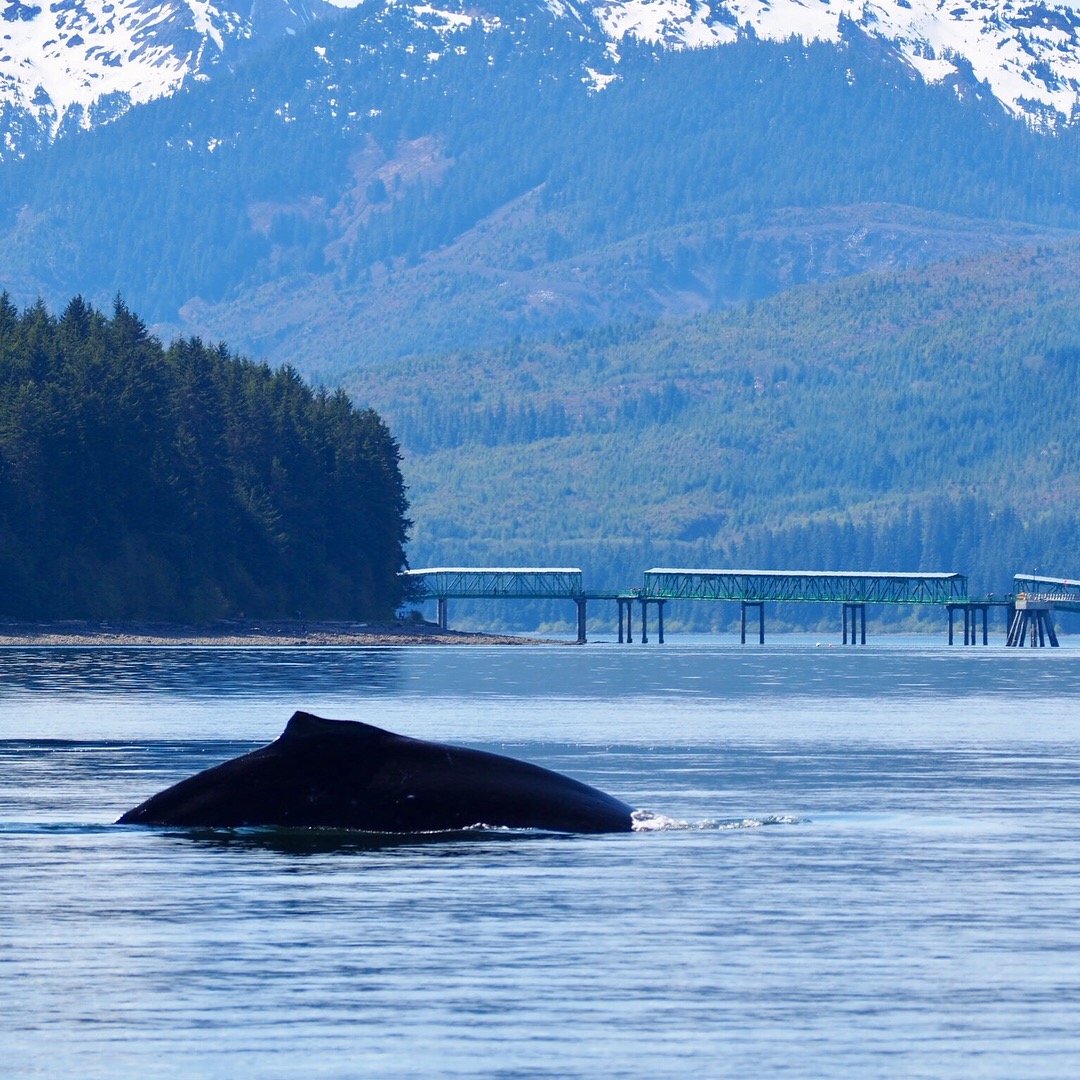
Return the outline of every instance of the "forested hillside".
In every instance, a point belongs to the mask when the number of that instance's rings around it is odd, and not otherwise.
[[[1009,592],[1012,574],[1034,570],[1071,577],[1079,572],[1080,412],[1075,391],[1080,365],[1080,244],[940,264],[926,271],[867,276],[827,286],[808,286],[719,315],[566,336],[541,344],[400,362],[362,371],[365,399],[384,412],[400,437],[417,525],[411,565],[577,565],[593,587],[629,587],[652,565],[967,572],[974,592]]]
[[[76,297],[57,319],[41,302],[20,313],[5,292],[0,301],[0,616],[19,619],[132,618],[203,620],[225,616],[387,617],[401,600],[398,572],[403,566],[408,523],[396,443],[376,412],[354,409],[344,393],[314,392],[288,367],[275,371],[192,339],[163,346],[124,303],[116,301],[111,319]]]
[[[805,282],[912,264],[1080,229],[1078,133],[1046,139],[1009,118],[976,86],[961,100],[950,87],[930,86],[859,37],[842,46],[745,40],[722,48],[669,54],[624,42],[616,79],[599,92],[581,77],[586,69],[609,70],[598,41],[539,14],[461,29],[449,51],[439,36],[391,9],[375,24],[360,9],[309,29],[270,54],[239,65],[235,74],[139,109],[103,129],[0,168],[0,277],[21,304],[42,295],[55,304],[77,291],[104,305],[118,291],[171,334],[197,333],[333,383],[346,366],[383,357],[497,343],[630,319],[711,310]]]

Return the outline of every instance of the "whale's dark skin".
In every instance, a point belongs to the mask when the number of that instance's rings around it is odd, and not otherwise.
[[[550,770],[493,753],[413,739],[358,722],[330,720],[297,711],[277,741],[200,773],[164,790],[123,815],[117,823],[193,827],[283,826],[345,829],[402,834],[465,829],[476,825],[584,833],[623,832],[632,830],[631,807],[601,791]]]

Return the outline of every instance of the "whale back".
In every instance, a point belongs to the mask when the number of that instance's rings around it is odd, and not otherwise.
[[[478,825],[576,832],[629,831],[631,807],[597,789],[537,765],[485,751],[415,739],[360,722],[332,720],[297,711],[279,737],[269,745],[201,772],[154,796],[120,817],[120,823],[204,827],[262,825],[358,829],[371,832],[410,833],[463,829]]]

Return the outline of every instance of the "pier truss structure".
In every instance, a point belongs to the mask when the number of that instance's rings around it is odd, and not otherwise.
[[[440,628],[448,629],[448,600],[453,599],[516,599],[520,600],[563,599],[575,601],[578,611],[578,640],[585,641],[586,595],[584,591],[582,571],[578,568],[495,568],[441,567],[406,571],[404,575],[414,583],[418,600],[435,599],[437,603],[437,620]]]
[[[741,641],[747,642],[747,612],[757,613],[758,642],[765,643],[764,608],[767,602],[837,603],[842,607],[842,644],[866,644],[866,604],[931,605],[944,608],[948,616],[948,643],[954,644],[954,617],[963,615],[964,645],[988,644],[988,614],[991,608],[1007,608],[1007,645],[1058,645],[1051,614],[1055,609],[1080,613],[1080,580],[1015,574],[1015,595],[970,597],[967,576],[957,573],[928,573],[654,568],[644,572],[642,587],[615,592],[586,591],[580,568],[522,567],[441,567],[406,571],[415,600],[436,600],[439,627],[448,629],[448,602],[452,599],[483,600],[568,600],[577,607],[577,641],[586,642],[586,607],[589,600],[615,600],[618,606],[618,643],[633,642],[633,607],[640,608],[641,643],[647,643],[649,607],[656,609],[659,643],[664,642],[664,606],[672,600],[702,600],[735,602],[741,605]]]
[[[426,596],[460,599],[573,599],[583,594],[583,574],[579,568],[430,568],[405,571],[406,576],[421,583]]]
[[[955,573],[889,573],[821,571],[674,569],[657,568],[645,571],[642,595],[649,598],[705,600],[914,604],[942,604],[967,598],[967,576]]]
[[[843,611],[843,643],[848,644],[850,616],[850,643],[866,643],[865,605],[871,604],[959,606],[968,603],[968,582],[966,576],[956,573],[922,573],[655,568],[644,572],[644,584],[639,594],[644,611],[649,603],[655,603],[662,620],[663,604],[671,600],[703,600],[739,602],[742,606],[741,639],[745,644],[747,610],[756,610],[758,618],[758,641],[764,643],[764,603],[769,602],[840,603]]]

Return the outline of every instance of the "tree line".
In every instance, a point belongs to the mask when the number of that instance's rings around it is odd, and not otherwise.
[[[402,599],[399,573],[404,567],[409,523],[397,443],[376,411],[355,408],[343,391],[313,390],[289,367],[274,370],[193,338],[163,345],[118,297],[111,318],[76,296],[57,318],[41,301],[20,312],[6,293],[0,294],[0,582],[0,616],[28,620],[145,618],[203,621],[226,616],[376,618],[390,616]]]

